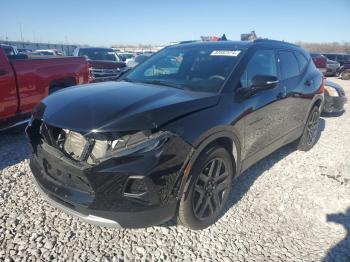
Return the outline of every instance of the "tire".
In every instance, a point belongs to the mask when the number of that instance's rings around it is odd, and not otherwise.
[[[340,73],[340,78],[343,80],[349,80],[350,78],[350,69],[347,69],[343,71]]]
[[[304,127],[303,133],[301,137],[297,143],[297,149],[301,151],[308,151],[314,146],[317,141],[317,140],[319,133],[319,129],[320,111],[318,106],[314,106],[311,111],[309,115],[306,123]]]
[[[229,196],[234,173],[232,158],[226,149],[218,146],[215,146],[201,153],[194,164],[189,176],[190,177],[186,192],[183,195],[179,205],[177,223],[191,229],[198,230],[206,228],[215,223],[220,216],[224,208]]]

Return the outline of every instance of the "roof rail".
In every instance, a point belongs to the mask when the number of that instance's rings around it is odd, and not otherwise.
[[[298,45],[291,43],[283,41],[278,40],[274,40],[265,38],[260,38],[255,40],[252,42],[257,43],[261,42],[274,43],[279,43],[283,44],[290,45],[294,46],[299,47]]]

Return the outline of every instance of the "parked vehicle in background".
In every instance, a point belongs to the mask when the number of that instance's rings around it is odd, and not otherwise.
[[[326,76],[336,76],[338,71],[340,67],[340,64],[338,62],[328,59],[327,60],[327,69],[325,73],[323,74]]]
[[[153,53],[144,53],[146,54],[141,54],[135,57],[128,62],[126,63],[127,67],[132,68],[146,61],[152,54]]]
[[[341,65],[345,64],[349,64],[350,62],[350,54],[342,53],[324,53],[323,55],[327,57],[328,59],[336,61]]]
[[[18,48],[17,51],[18,49],[18,53],[29,53],[33,52],[33,50],[25,48]]]
[[[28,56],[24,54],[13,55],[6,52],[7,47],[0,46],[0,131],[23,123],[28,120],[33,109],[36,104],[50,93],[66,87],[81,84],[88,83],[89,77],[89,73],[88,64],[85,59],[72,57],[68,58],[34,59],[28,59]]]
[[[56,56],[62,56],[65,54],[62,51],[54,49],[44,49],[40,50],[36,50],[31,53],[37,55]]]
[[[112,48],[105,48],[79,47],[74,50],[73,56],[84,56],[88,61],[90,65],[90,82],[112,81],[117,80],[120,75],[126,67],[126,65],[115,52]]]
[[[346,63],[348,64],[344,64],[339,68],[337,73],[342,80],[350,80],[350,63]]]
[[[121,60],[127,64],[130,61],[136,57],[136,54],[134,53],[121,52],[117,53],[118,55],[121,59]]]
[[[344,110],[344,105],[347,101],[347,97],[346,97],[344,89],[338,84],[327,80],[326,79],[324,83],[325,87],[325,92],[324,97],[325,95],[325,100],[323,110],[324,113],[336,113],[343,112]]]
[[[2,49],[4,53],[8,56],[13,55],[17,55],[18,53],[18,51],[16,47],[15,46],[0,44],[0,49]]]
[[[310,54],[313,61],[315,65],[321,72],[321,73],[325,74],[327,71],[327,58],[321,54],[317,52],[311,52]]]
[[[295,141],[299,149],[306,151],[312,148],[318,138],[320,113],[323,103],[323,77],[312,62],[309,54],[298,46],[279,41],[257,40],[236,42],[226,41],[193,43],[170,46],[163,49],[132,70],[119,81],[86,85],[85,87],[58,92],[44,99],[37,108],[27,129],[27,133],[34,152],[31,158],[30,166],[39,191],[55,206],[88,222],[107,226],[140,227],[160,224],[175,217],[179,223],[191,229],[203,229],[216,222],[224,209],[229,196],[233,179],[261,159],[286,144]]]

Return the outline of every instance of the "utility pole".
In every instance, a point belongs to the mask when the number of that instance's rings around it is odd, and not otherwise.
[[[21,41],[23,44],[23,40],[22,27],[22,23],[20,23],[20,31]]]

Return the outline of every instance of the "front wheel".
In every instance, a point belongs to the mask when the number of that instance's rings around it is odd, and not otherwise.
[[[308,151],[309,150],[313,147],[317,140],[319,133],[320,112],[318,106],[314,106],[311,111],[309,115],[302,135],[299,141],[297,146],[298,150],[304,151]]]
[[[194,165],[190,173],[190,183],[180,202],[178,216],[178,222],[188,228],[197,230],[206,228],[216,222],[223,210],[227,201],[230,191],[234,173],[232,159],[227,150],[221,147],[216,146],[201,153]]]

